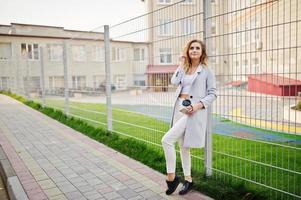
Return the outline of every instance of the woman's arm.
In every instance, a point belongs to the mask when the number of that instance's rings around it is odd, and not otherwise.
[[[216,91],[216,80],[214,75],[211,69],[208,70],[208,75],[206,83],[207,85],[206,84],[207,91],[207,95],[199,101],[203,104],[204,108],[206,108],[211,105],[213,101],[217,98]]]
[[[183,67],[179,66],[173,75],[171,79],[171,84],[176,85],[177,85],[181,84],[181,80],[184,74]]]
[[[201,109],[204,109],[211,105],[213,101],[217,98],[216,91],[216,84],[215,77],[212,71],[210,70],[209,69],[207,80],[206,82],[207,94],[205,97],[200,100],[200,102],[194,104],[189,107],[188,106],[187,113],[190,116],[195,112]]]

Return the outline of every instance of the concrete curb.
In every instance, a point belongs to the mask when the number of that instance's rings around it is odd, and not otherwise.
[[[0,173],[2,178],[3,176],[3,181],[7,190],[9,198],[12,200],[27,200],[29,199],[24,190],[16,174],[7,157],[1,145],[0,146]]]

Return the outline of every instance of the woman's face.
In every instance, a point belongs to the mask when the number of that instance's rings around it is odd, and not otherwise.
[[[188,54],[189,52],[189,56],[191,60],[200,60],[201,54],[202,56],[202,51],[201,44],[197,42],[193,42],[190,46],[189,49]]]

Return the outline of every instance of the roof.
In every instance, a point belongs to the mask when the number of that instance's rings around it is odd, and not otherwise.
[[[301,81],[299,80],[289,78],[281,76],[278,76],[274,74],[260,74],[256,75],[250,75],[249,74],[248,79],[253,79],[268,83],[279,86],[286,86],[297,85],[301,85]]]
[[[149,74],[161,74],[170,73],[174,73],[178,66],[176,65],[148,65],[146,73]]]
[[[26,37],[43,38],[64,39],[85,40],[100,41],[104,41],[103,37],[104,33],[102,32],[89,31],[77,30],[64,29],[64,27],[55,26],[41,25],[29,24],[15,23],[11,23],[11,25],[6,25],[0,24],[0,36],[19,37]],[[145,41],[134,42],[136,41],[117,40],[109,39],[113,42],[124,43],[129,43],[133,45],[147,45],[150,43]],[[38,30],[32,30],[29,28],[35,28]],[[47,30],[51,28],[51,31]]]
[[[232,81],[225,84],[225,85],[229,85],[237,87],[244,83],[243,81],[239,80],[237,81]]]

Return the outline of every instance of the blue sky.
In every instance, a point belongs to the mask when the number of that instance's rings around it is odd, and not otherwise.
[[[137,16],[146,13],[145,4],[140,0],[0,0],[0,24],[20,23],[56,26],[61,26],[67,29],[91,31],[94,28],[105,24],[112,25],[116,24],[120,22]]]

